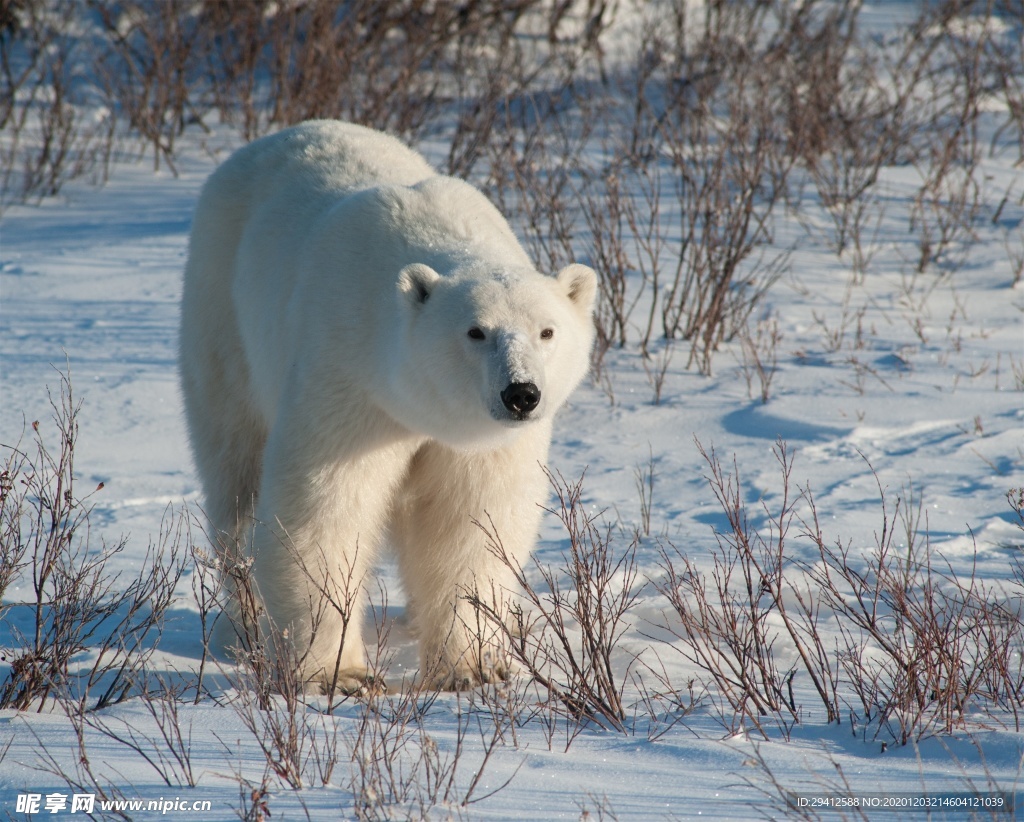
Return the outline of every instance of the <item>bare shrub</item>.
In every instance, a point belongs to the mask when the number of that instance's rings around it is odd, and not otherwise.
[[[23,0],[8,7],[0,31],[0,120],[7,138],[0,147],[0,173],[11,200],[55,193],[66,180],[101,165],[104,176],[113,154],[118,123],[153,149],[154,164],[174,167],[177,140],[190,124],[205,128],[211,115],[237,125],[244,139],[252,139],[275,128],[313,118],[342,118],[412,138],[455,120],[448,162],[451,171],[468,176],[488,150],[507,104],[536,92],[549,70],[572,70],[584,55],[598,53],[597,37],[605,25],[606,3],[521,0],[512,4],[494,1],[459,5],[367,0],[351,3],[160,3],[157,8],[142,0],[79,3],[72,0]]]
[[[714,569],[709,579],[682,554],[671,555],[666,551],[661,559],[666,579],[656,584],[678,618],[678,627],[671,624],[664,626],[680,640],[679,648],[684,657],[709,677],[710,695],[719,718],[730,733],[740,732],[750,724],[767,739],[768,735],[762,724],[766,718],[777,716],[787,705],[783,698],[784,675],[777,666],[773,649],[777,634],[768,621],[770,610],[762,601],[760,585],[744,578],[752,566],[737,563],[736,558],[713,554]],[[740,592],[737,596],[732,593],[731,586]]]
[[[80,720],[85,726],[96,730],[116,743],[126,747],[150,766],[163,783],[169,787],[183,786],[196,787],[196,776],[192,764],[192,722],[186,723],[180,712],[182,702],[180,690],[161,676],[146,676],[141,684],[142,697],[139,701],[156,729],[155,736],[140,728],[150,726],[122,716],[109,716],[99,711],[81,711]]]
[[[78,698],[83,704],[93,699],[96,710],[124,700],[133,693],[144,693],[148,662],[157,648],[165,616],[177,599],[177,586],[188,564],[188,558],[181,546],[187,538],[187,520],[183,513],[168,508],[155,541],[150,544],[143,558],[140,573],[119,592],[114,588],[122,583],[119,574],[111,574],[100,566],[97,577],[106,575],[111,587],[110,607],[116,606],[111,619],[100,625],[96,632],[97,642],[89,648],[94,657],[93,663],[79,668],[70,691],[64,694],[64,698]]]
[[[363,704],[352,728],[340,731],[350,758],[350,783],[355,817],[359,820],[383,820],[395,818],[396,814],[426,819],[434,807],[462,809],[497,794],[512,781],[519,768],[504,782],[485,791],[483,778],[493,753],[505,744],[504,735],[510,726],[510,715],[493,711],[494,701],[484,698],[483,711],[474,692],[458,695],[453,720],[453,742],[444,748],[431,736],[427,721],[428,712],[439,710],[438,693],[414,686],[395,695],[375,694]],[[471,746],[478,738],[480,747],[471,750]]]
[[[279,782],[293,789],[328,784],[339,759],[337,748],[338,743],[330,717],[309,702],[306,683],[301,675],[301,662],[287,636],[270,632],[263,640],[236,649],[237,663],[233,670],[225,670],[226,678],[234,687],[235,695],[229,704],[257,743],[266,763],[268,776],[272,773]],[[274,647],[268,650],[267,643],[274,643]]]
[[[711,470],[707,479],[729,526],[717,535],[709,574],[669,543],[662,551],[663,577],[654,585],[668,602],[672,619],[662,626],[679,641],[672,644],[699,672],[721,722],[732,733],[751,726],[767,739],[772,726],[788,736],[793,724],[801,721],[805,707],[797,701],[796,677],[806,677],[831,723],[848,718],[854,733],[903,745],[966,727],[970,712],[983,712],[997,721],[1020,725],[1024,627],[1014,606],[996,586],[984,586],[972,572],[960,575],[928,543],[927,520],[912,488],[904,489],[894,506],[879,482],[881,525],[870,550],[839,541],[830,544],[821,533],[816,503],[808,487],[793,495],[792,458],[781,440],[774,449],[781,473],[780,496],[776,512],[762,504],[766,530],[752,528],[742,497],[738,468],[726,474],[715,453],[697,445]],[[791,550],[793,525],[799,526],[799,539],[810,540],[811,559],[802,560]]]
[[[989,588],[980,591],[976,622],[978,635],[969,648],[968,668],[974,668],[978,694],[997,708],[1010,713],[1014,729],[1019,733],[1024,725],[1021,714],[1024,710],[1024,633],[1019,604],[1006,599],[1002,592]],[[1024,575],[1018,562],[1014,569],[1014,583],[1019,593],[1024,583]]]
[[[310,630],[303,639],[292,635],[290,629],[264,625],[261,606],[249,562],[232,563],[231,587],[242,606],[227,610],[221,617],[233,620],[235,668],[224,671],[236,694],[230,705],[258,744],[267,765],[267,778],[273,777],[291,789],[331,784],[337,766],[344,758],[332,713],[353,696],[370,700],[385,693],[384,675],[388,660],[386,653],[389,623],[376,625],[377,644],[372,652],[364,681],[345,684],[339,669],[342,645],[350,641],[363,642],[360,636],[348,636],[348,626],[354,608],[367,606],[353,573],[338,581],[327,574],[326,557],[321,553],[314,568],[299,564],[310,585]],[[341,624],[336,668],[309,682],[306,657],[319,631],[331,629]],[[375,612],[387,612],[386,591],[381,587],[381,603]]]
[[[115,116],[101,107],[101,101],[80,75],[92,43],[71,27],[81,5],[71,0],[29,0],[7,6],[0,33],[0,128],[3,134],[0,149],[0,209],[14,202],[56,194],[65,181],[99,169],[98,180],[105,181],[115,149]]]
[[[777,514],[763,506],[769,522],[767,538],[751,527],[742,500],[738,467],[727,475],[713,449],[709,452],[697,445],[711,472],[707,479],[727,519],[729,531],[715,533],[719,548],[713,552],[713,569],[708,580],[679,550],[661,552],[665,580],[655,586],[667,599],[678,622],[667,627],[682,640],[681,653],[709,676],[716,696],[724,700],[718,712],[733,733],[748,721],[767,738],[762,722],[771,717],[787,735],[790,725],[800,721],[801,709],[794,697],[793,680],[799,670],[809,677],[825,709],[828,723],[839,721],[838,668],[824,640],[821,603],[787,555],[787,539],[798,500],[791,498],[792,457],[781,440],[773,450],[781,470],[782,494]],[[779,667],[776,643],[784,634],[799,663],[783,668]]]
[[[269,630],[263,619],[263,608],[252,572],[252,563],[239,555],[221,557],[220,572],[226,575],[218,593],[222,599],[227,596],[220,619],[228,622],[222,640],[233,659],[234,666],[220,665],[222,672],[235,691],[230,706],[257,744],[265,760],[266,770],[261,785],[250,784],[238,776],[246,814],[262,815],[266,812],[268,780],[273,779],[294,790],[313,785],[329,785],[339,759],[338,742],[330,712],[334,705],[334,693],[329,694],[326,713],[313,704],[321,690],[320,685],[307,683],[302,662],[309,645],[296,646],[286,630]],[[319,608],[311,616],[314,635],[324,611]]]
[[[554,271],[574,260],[575,212],[576,189],[572,180],[589,136],[590,119],[585,117],[577,121],[562,110],[560,101],[548,95],[503,101],[503,118],[488,147],[487,161],[489,172],[485,187],[493,196],[501,209],[523,234],[528,250],[540,269]],[[565,76],[559,82],[571,84],[571,77]]]
[[[861,723],[876,723],[876,737],[884,728],[899,745],[940,732],[948,733],[963,723],[965,707],[977,693],[977,668],[972,663],[972,651],[978,628],[978,604],[975,577],[961,581],[948,565],[937,567],[934,552],[914,527],[903,530],[911,536],[903,547],[896,543],[895,517],[903,504],[899,498],[893,513],[880,482],[882,526],[873,549],[866,557],[840,543],[829,547],[821,537],[813,504],[809,533],[822,558],[811,571],[828,606],[838,615],[843,648],[841,658],[849,683],[859,701]]]
[[[75,3],[24,0],[0,35],[0,66],[8,95],[0,95],[0,122],[9,127],[0,163],[11,198],[56,191],[67,177],[110,162],[119,122],[153,148],[155,162],[173,164],[178,136],[192,123],[205,128],[212,115],[236,124],[246,139],[310,117],[337,117],[392,131],[414,141],[443,135],[448,141],[447,171],[479,179],[520,229],[538,266],[552,270],[579,256],[598,269],[601,287],[595,367],[608,347],[636,341],[658,402],[680,340],[688,350],[687,366],[709,373],[719,344],[742,333],[755,307],[787,265],[786,252],[775,247],[772,222],[779,202],[792,198],[795,167],[805,171],[833,225],[827,240],[841,256],[850,253],[855,279],[865,273],[885,203],[874,190],[881,168],[913,162],[922,176],[910,226],[920,240],[916,271],[957,265],[970,244],[981,208],[978,125],[986,95],[998,95],[1008,103],[1005,129],[1020,121],[1019,49],[996,25],[1000,4],[932,3],[890,43],[880,45],[859,31],[860,2],[732,3],[696,9],[681,1],[642,8],[633,59],[606,65],[601,39],[615,13],[607,3],[528,0],[451,5],[362,0],[340,6],[322,3],[161,4],[155,13],[141,0],[88,4],[90,27]]]
[[[235,692],[230,704],[259,746],[267,766],[261,785],[238,778],[247,814],[265,814],[268,793],[275,782],[292,790],[313,786],[342,786],[351,792],[352,814],[359,820],[393,819],[397,814],[426,819],[433,807],[462,808],[498,793],[515,776],[485,791],[483,777],[493,752],[507,744],[521,711],[520,699],[499,692],[498,686],[460,695],[454,717],[454,743],[448,748],[438,744],[428,728],[428,714],[442,710],[439,692],[428,687],[426,677],[408,683],[396,693],[366,687],[358,695],[309,693],[295,647],[282,634],[270,634],[267,639],[277,643],[272,654],[254,658],[265,646],[254,646],[235,671],[226,672]],[[377,625],[378,644],[371,660],[372,681],[383,682],[388,625]],[[386,599],[378,610],[386,612]]]
[[[600,527],[595,516],[586,514],[581,500],[583,479],[570,484],[559,475],[548,474],[559,503],[555,513],[564,525],[569,542],[562,569],[555,570],[533,559],[533,568],[539,575],[543,587],[530,582],[526,570],[508,555],[492,525],[481,524],[493,554],[513,572],[527,607],[513,601],[504,613],[495,608],[493,600],[475,591],[468,592],[468,600],[504,637],[513,659],[552,699],[551,707],[566,718],[567,747],[586,723],[626,733],[626,711],[623,696],[635,658],[620,648],[628,613],[644,587],[638,576],[636,536],[617,558],[614,553],[611,527]]]
[[[907,115],[921,73],[906,70],[906,53],[918,48],[920,40],[912,38],[895,59],[889,58],[868,39],[857,34],[860,3],[844,2],[821,13],[794,13],[787,22],[785,38],[780,38],[778,54],[785,80],[788,150],[800,158],[834,227],[827,242],[841,258],[851,251],[854,280],[862,278],[872,255],[863,235],[873,220],[880,220],[883,207],[872,191],[883,167],[894,163],[908,140]]]
[[[413,3],[384,3],[377,0],[366,0],[341,6],[321,3],[292,3],[283,5],[274,15],[266,15],[260,7],[244,8],[207,3],[204,22],[215,30],[225,45],[224,51],[210,49],[208,57],[222,116],[232,119],[240,113],[245,136],[256,136],[272,125],[286,125],[313,118],[348,119],[410,135],[424,121],[437,93],[436,73],[430,69],[456,20],[456,9],[442,6],[432,13],[419,13]]]
[[[84,497],[77,494],[74,463],[79,405],[74,398],[69,371],[61,374],[60,398],[50,397],[54,424],[61,443],[55,450],[46,444],[38,422],[32,424],[34,438],[32,455],[12,446],[3,471],[0,560],[0,582],[23,580],[33,598],[6,607],[1,617],[15,645],[6,652],[8,664],[0,689],[0,706],[42,711],[48,702],[63,697],[84,703],[92,696],[98,708],[125,699],[135,684],[135,677],[153,652],[164,614],[173,601],[175,588],[185,566],[180,552],[181,520],[174,517],[144,558],[138,577],[124,581],[109,565],[125,548],[125,541],[95,549],[90,540],[90,499],[103,485]],[[72,659],[86,650],[94,656],[91,663],[72,665]],[[20,612],[27,614],[25,622],[17,618]]]
[[[775,201],[780,196],[787,168],[776,168],[776,150],[772,138],[771,121],[755,102],[763,98],[764,90],[740,84],[730,90],[731,98],[724,101],[734,119],[724,128],[713,115],[714,103],[710,100],[695,103],[696,110],[680,109],[677,121],[666,121],[659,127],[679,180],[676,192],[683,239],[685,263],[677,278],[668,285],[662,305],[663,330],[668,339],[680,337],[690,342],[690,364],[697,363],[702,373],[710,373],[712,357],[719,344],[742,328],[755,305],[782,272],[785,255],[775,255],[766,261],[752,254],[771,239],[770,215]],[[754,265],[743,267],[749,257]]]
[[[265,822],[273,817],[269,801],[271,796],[265,776],[258,786],[238,775],[240,806],[237,812],[242,822]]]
[[[618,818],[614,811],[613,806],[606,796],[599,796],[588,792],[583,800],[576,800],[576,803],[580,810],[580,820],[583,822],[589,822],[593,819],[599,822],[604,822],[608,820],[615,822]],[[590,808],[590,803],[593,803],[593,813]]]
[[[597,327],[609,327],[598,336],[614,335],[620,348],[626,345],[628,332],[636,331],[643,367],[654,392],[654,403],[660,403],[669,367],[675,351],[672,341],[659,333],[658,316],[665,284],[678,281],[684,261],[682,250],[670,239],[671,221],[663,212],[663,187],[670,184],[660,163],[640,161],[624,146],[618,145],[612,167],[585,178],[582,210],[590,232],[588,251],[598,270],[601,299],[598,306]],[[638,307],[644,310],[636,323],[630,321]]]
[[[762,404],[767,404],[771,394],[771,384],[778,369],[778,358],[777,349],[782,337],[776,316],[759,319],[751,329],[749,322],[741,333],[740,340],[741,351],[740,364],[747,386],[747,394],[752,400],[757,393]],[[759,390],[755,393],[754,384],[756,376]]]
[[[818,584],[819,594],[837,618],[840,635],[840,659],[849,687],[856,696],[861,722],[873,724],[875,738],[883,731],[900,746],[935,734],[948,734],[965,725],[968,710],[979,707],[1009,707],[1016,718],[1020,706],[1019,677],[1009,674],[1008,663],[1021,651],[1024,634],[1018,615],[1007,609],[973,574],[963,577],[928,544],[927,530],[918,534],[916,521],[903,529],[908,538],[904,545],[896,542],[896,521],[907,501],[899,496],[892,511],[886,493],[878,483],[882,519],[873,547],[866,555],[839,541],[829,545],[823,538],[812,499],[807,496],[812,516],[805,528],[822,559],[809,572]]]
[[[97,800],[106,801],[124,800],[131,789],[131,785],[117,784],[94,767],[86,741],[87,725],[86,714],[80,703],[70,702],[63,705],[71,726],[73,738],[60,747],[62,756],[70,749],[74,752],[73,764],[70,769],[40,740],[32,724],[25,722],[25,728],[37,739],[39,755],[38,769],[42,772],[50,773],[77,792],[94,794]],[[110,811],[112,817],[131,822],[132,817],[125,811],[114,806]]]
[[[1015,523],[1020,530],[1024,530],[1024,487],[1019,488],[1012,488],[1007,491],[1006,498],[1009,505],[1016,515],[1018,521]]]
[[[323,687],[329,701],[337,695],[362,695],[387,689],[384,678],[386,632],[377,631],[376,656],[364,675],[354,676],[342,668],[342,650],[350,643],[362,643],[363,639],[352,627],[362,625],[362,619],[355,613],[356,609],[365,609],[369,604],[369,596],[363,596],[365,579],[358,578],[353,567],[342,569],[343,579],[336,579],[332,572],[326,554],[321,550],[317,557],[317,567],[312,569],[300,561],[303,571],[312,587],[310,605],[312,630],[307,645],[312,648],[321,630],[336,632],[338,636],[333,668],[324,672]],[[381,613],[386,612],[387,596],[385,588],[380,587]],[[352,557],[352,565],[357,564],[357,557]],[[386,628],[378,624],[378,629]]]
[[[995,66],[995,85],[1002,93],[1006,104],[1007,112],[1006,122],[993,134],[993,147],[1005,130],[1015,134],[1018,165],[1024,160],[1024,48],[1010,36],[1001,41],[997,38],[992,38],[991,44]],[[996,8],[1000,10],[1007,9],[1009,4],[996,3]]]
[[[176,3],[151,4],[134,0],[123,0],[114,4],[90,0],[89,5],[97,14],[104,28],[106,49],[96,57],[94,68],[107,96],[135,132],[152,148],[155,168],[159,168],[162,160],[174,171],[175,140],[182,133],[197,104],[196,87],[200,84],[201,50],[204,44],[201,20],[186,6]]]
[[[915,145],[922,181],[911,216],[911,228],[918,233],[920,252],[917,268],[921,272],[932,266],[946,272],[960,268],[975,238],[975,226],[982,209],[981,183],[978,167],[982,151],[979,134],[983,102],[993,89],[1002,86],[1011,113],[1013,92],[1011,81],[1005,78],[1007,49],[1014,50],[997,33],[1002,27],[995,4],[946,2],[922,14],[931,43],[926,66],[942,81],[929,77],[931,95],[923,109],[928,119],[917,132]]]
[[[265,629],[264,610],[253,574],[253,558],[246,553],[243,542],[257,523],[249,522],[247,527],[241,522],[244,515],[240,510],[232,535],[215,535],[214,539],[220,541],[213,556],[202,554],[203,573],[211,582],[199,593],[221,608],[214,631],[208,636],[238,664],[246,668],[250,683],[256,690],[261,707],[267,707],[270,694],[274,688],[274,671],[266,644],[270,640]]]
[[[215,586],[203,593],[210,605],[219,604],[223,609],[218,618],[217,642],[244,671],[235,687],[255,689],[260,710],[269,710],[274,693],[284,697],[289,704],[306,693],[326,695],[329,706],[337,699],[387,689],[383,676],[387,663],[384,650],[387,625],[378,625],[376,651],[369,667],[343,668],[343,657],[353,644],[362,646],[361,626],[364,612],[371,604],[365,569],[360,572],[359,547],[345,568],[330,560],[321,546],[312,558],[300,556],[286,533],[278,536],[300,573],[308,608],[307,614],[295,624],[277,625],[267,615],[254,574],[254,559],[242,543],[245,537],[223,549],[204,574],[212,578],[202,584]],[[387,608],[387,591],[380,586],[380,608]],[[249,529],[265,527],[253,520]]]
[[[753,308],[784,268],[786,255],[765,252],[772,239],[771,212],[782,196],[791,163],[774,138],[779,113],[771,108],[760,61],[763,10],[715,6],[702,23],[690,19],[683,3],[649,9],[639,33],[635,61],[611,76],[605,102],[591,100],[589,86],[581,84],[577,99],[583,121],[605,123],[592,139],[584,135],[588,156],[578,148],[557,154],[537,177],[544,184],[555,171],[574,174],[574,199],[587,230],[572,246],[598,270],[600,290],[597,318],[602,352],[609,345],[625,346],[635,333],[658,401],[677,339],[689,342],[689,364],[709,374],[715,349],[741,329]],[[550,236],[573,238],[571,227],[550,222]],[[539,185],[530,185],[523,196],[536,198]],[[630,106],[611,106],[612,99],[629,98]],[[557,204],[558,220],[566,220],[564,204]],[[654,350],[655,332],[667,343]],[[680,76],[699,80],[680,83]],[[556,110],[558,120],[569,119]]]
[[[541,129],[553,126],[556,132],[573,125],[588,127],[585,106],[574,112],[568,101],[584,68],[589,66],[588,57],[600,55],[599,38],[609,23],[608,4],[594,0],[559,2],[521,0],[516,4],[477,4],[479,19],[471,12],[472,25],[490,27],[485,48],[481,48],[481,34],[469,28],[455,38],[450,62],[457,116],[447,163],[448,173],[468,178],[480,162],[486,162],[488,180],[501,187],[502,167],[487,157],[495,148],[501,153],[515,147],[509,135],[522,135],[521,148],[525,157],[529,152],[526,147]]]
[[[652,512],[654,505],[654,494],[656,467],[656,461],[653,454],[653,449],[649,444],[649,456],[646,466],[638,465],[634,471],[635,484],[639,495],[640,511],[640,520],[639,533],[646,537],[650,537],[652,533]]]
[[[577,200],[593,239],[582,247],[600,274],[599,338],[622,346],[635,332],[658,400],[673,346],[659,348],[657,363],[650,359],[651,310],[659,313],[664,338],[689,342],[689,365],[708,373],[716,347],[742,330],[756,304],[786,266],[786,254],[773,248],[772,216],[779,199],[790,199],[792,170],[798,164],[806,170],[834,227],[829,241],[841,256],[851,250],[854,279],[863,277],[873,253],[873,241],[885,204],[872,191],[883,168],[906,161],[918,164],[923,178],[911,225],[920,241],[919,271],[938,259],[945,268],[953,267],[971,240],[981,204],[975,170],[978,160],[977,131],[981,94],[1005,82],[1008,45],[991,33],[992,6],[977,10],[977,36],[962,36],[958,15],[975,11],[955,2],[929,6],[894,44],[883,49],[858,31],[859,3],[733,4],[696,12],[676,3],[649,12],[638,38],[635,63],[612,79],[611,93],[631,102],[614,110],[600,138],[600,164],[591,169],[579,155],[575,159],[582,182]],[[634,332],[629,320],[639,305],[643,314]]]
[[[217,610],[223,598],[222,580],[218,573],[218,560],[190,539],[188,547],[191,559],[192,572],[190,578],[191,586],[200,621],[200,632],[202,644],[199,664],[196,673],[194,704],[198,704],[204,694],[204,681],[207,665],[210,661],[214,630],[218,619],[223,615]]]
[[[563,47],[556,33],[575,4],[522,0],[512,4],[493,1],[461,5],[362,0],[342,6],[326,3],[283,3],[271,16],[261,5],[204,4],[198,19],[209,40],[203,55],[211,82],[209,93],[222,118],[240,121],[243,134],[250,139],[274,127],[317,117],[346,119],[413,138],[435,124],[439,114],[455,115],[456,122],[447,164],[452,172],[468,176],[483,153],[499,123],[502,104],[531,88],[538,75],[560,55],[592,48],[592,39],[578,38]],[[600,28],[601,10],[590,17],[590,28]],[[548,38],[534,36],[540,31],[551,32]]]
[[[636,269],[627,250],[629,219],[625,211],[630,201],[620,189],[631,180],[613,166],[591,176],[580,197],[583,216],[589,231],[588,256],[599,275],[598,282],[600,298],[597,304],[596,326],[599,336],[597,347],[603,353],[610,345],[625,346],[629,336],[629,320],[639,297],[631,292],[629,275]]]

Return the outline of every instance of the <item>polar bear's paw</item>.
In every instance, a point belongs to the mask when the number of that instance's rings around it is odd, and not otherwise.
[[[384,678],[364,666],[341,669],[333,681],[326,676],[319,678],[315,684],[322,694],[330,694],[346,696],[363,697],[379,696],[387,693],[388,689]]]
[[[440,659],[425,678],[427,684],[431,689],[447,691],[467,691],[484,684],[495,684],[507,681],[511,673],[507,660],[495,657],[487,652],[482,661],[462,659],[453,664]]]

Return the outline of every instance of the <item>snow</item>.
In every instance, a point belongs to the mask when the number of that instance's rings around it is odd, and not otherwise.
[[[687,369],[681,349],[671,361],[659,403],[636,350],[609,350],[603,366],[609,382],[584,384],[559,418],[549,464],[570,481],[584,473],[583,505],[612,528],[620,550],[643,519],[637,478],[653,471],[651,529],[637,549],[642,579],[662,576],[656,537],[678,548],[706,572],[727,522],[709,487],[698,443],[738,470],[751,525],[765,530],[782,497],[781,471],[773,449],[781,437],[793,459],[793,486],[811,490],[827,542],[871,548],[883,526],[880,496],[920,504],[919,528],[953,570],[1020,602],[1010,572],[1024,539],[1004,496],[1024,482],[1024,283],[1015,282],[1008,249],[1024,245],[1023,173],[1010,150],[985,158],[983,200],[989,210],[954,272],[916,274],[907,211],[915,180],[906,169],[888,169],[875,194],[882,201],[869,269],[860,277],[827,247],[828,213],[810,197],[776,226],[776,245],[792,251],[787,271],[759,310],[779,326],[778,363],[765,404],[737,340],[716,355],[711,377]],[[25,443],[36,419],[45,433],[50,414],[46,390],[57,391],[66,366],[82,404],[77,462],[80,487],[105,486],[91,498],[93,538],[110,546],[127,537],[127,550],[111,560],[111,571],[138,572],[147,546],[176,511],[199,518],[200,491],[188,454],[176,370],[178,299],[191,214],[200,186],[217,162],[200,144],[183,147],[176,176],[153,172],[146,162],[119,165],[102,189],[78,183],[36,206],[11,206],[0,221],[0,444]],[[830,726],[804,682],[802,722],[784,731],[769,720],[767,741],[751,728],[727,728],[706,698],[690,711],[651,716],[632,688],[626,735],[587,727],[568,737],[564,720],[550,733],[538,717],[503,726],[501,739],[485,762],[495,716],[480,694],[439,695],[410,729],[404,756],[433,752],[448,763],[458,754],[455,799],[461,799],[482,762],[484,773],[468,807],[439,801],[430,818],[511,819],[733,819],[788,814],[772,781],[800,794],[909,795],[976,790],[1016,792],[1019,816],[1024,740],[1007,716],[978,715],[959,731],[900,746],[846,720]],[[176,723],[186,739],[193,789],[160,740],[159,703],[139,696],[94,713],[83,742],[91,767],[128,799],[211,801],[200,819],[236,819],[265,773],[264,753],[232,703],[240,700],[231,666],[218,665],[205,678],[211,696],[179,705]],[[18,794],[76,793],[58,773],[81,774],[72,724],[62,711],[0,711],[0,808],[15,819]],[[351,699],[324,715],[315,703],[300,719],[338,743],[338,762],[325,787],[306,770],[308,786],[296,791],[271,776],[267,804],[274,818],[352,818],[356,736],[371,721],[367,704]],[[619,658],[641,653],[683,691],[694,669],[671,644],[666,604],[647,586],[632,611]],[[149,667],[166,679],[191,683],[200,664],[200,617],[185,577]],[[392,685],[416,665],[413,641],[403,623],[403,598],[392,566],[379,571],[386,589]],[[567,545],[563,528],[549,514],[536,552],[539,563],[557,566]],[[794,532],[788,544],[795,557],[813,562],[814,550]],[[28,591],[13,585],[5,595],[14,615]],[[155,767],[124,741],[133,738],[151,757],[163,755]],[[416,799],[406,798],[394,813],[419,815]],[[966,811],[942,809],[934,818],[963,818]],[[0,644],[11,642],[8,614]],[[519,682],[530,705],[536,693]]]

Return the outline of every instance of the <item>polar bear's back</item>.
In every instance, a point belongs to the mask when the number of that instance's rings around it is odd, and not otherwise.
[[[304,205],[324,194],[334,199],[368,187],[384,184],[412,185],[437,174],[420,155],[393,137],[350,123],[321,120],[307,122],[255,141],[232,155],[211,177],[206,192],[215,192],[221,201],[229,199],[250,209],[271,197],[280,200],[284,191],[291,191],[295,201]]]
[[[236,151],[208,178],[197,205],[190,242],[190,262],[185,275],[185,300],[216,306],[219,311],[227,311],[232,278],[239,274],[238,250],[245,234],[257,239],[256,246],[274,250],[277,260],[262,259],[263,267],[286,271],[303,245],[303,233],[330,205],[356,192],[384,184],[411,186],[438,175],[421,156],[393,137],[354,124],[323,120],[310,121],[260,139]],[[273,242],[259,242],[273,237]]]
[[[292,289],[296,260],[305,245],[305,233],[330,203],[345,198],[346,194],[386,183],[410,186],[437,175],[423,158],[394,138],[356,125],[330,121],[312,121],[254,141],[231,155],[207,180],[195,212],[184,279],[180,336],[180,356],[188,417],[200,454],[215,453],[232,437],[211,432],[217,427],[203,419],[244,417],[238,398],[245,396],[271,404],[274,388],[261,387],[252,366],[281,373],[284,360],[253,350],[254,338],[262,349],[273,350],[283,318],[280,313]],[[265,306],[257,322],[239,315],[240,301]],[[200,459],[200,468],[214,485],[219,481],[213,468],[204,469]],[[224,409],[218,409],[216,396],[233,397]]]

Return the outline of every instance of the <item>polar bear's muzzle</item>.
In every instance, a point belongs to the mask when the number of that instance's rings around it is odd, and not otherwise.
[[[531,382],[512,382],[501,393],[501,399],[505,407],[516,420],[526,420],[541,402],[541,392],[537,385]]]

